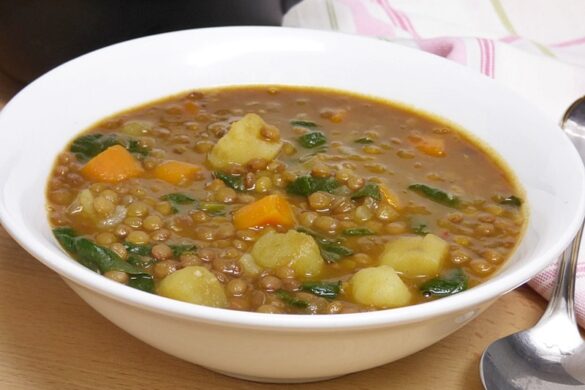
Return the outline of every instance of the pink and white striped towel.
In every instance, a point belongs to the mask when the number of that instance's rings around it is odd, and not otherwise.
[[[506,85],[532,102],[553,119],[558,122],[571,103],[585,94],[585,0],[575,0],[463,0],[305,0],[288,11],[283,20],[284,26],[332,30],[371,36],[416,48],[438,55],[472,68]],[[585,243],[581,250],[576,296],[576,309],[579,323],[585,328]],[[545,298],[550,295],[556,272],[556,265],[552,265],[528,283]]]

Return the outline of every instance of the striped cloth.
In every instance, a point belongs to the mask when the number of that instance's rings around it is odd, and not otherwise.
[[[532,0],[528,3],[524,0],[305,0],[288,11],[283,20],[283,26],[333,30],[376,37],[426,51],[472,68],[504,84],[529,100],[557,123],[571,103],[585,94],[585,0]],[[577,317],[581,326],[585,327],[585,249],[582,246],[577,285],[576,300]],[[528,283],[545,298],[549,296],[555,279],[556,266],[552,265]]]

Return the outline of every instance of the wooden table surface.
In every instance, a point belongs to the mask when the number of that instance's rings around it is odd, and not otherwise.
[[[523,286],[501,298],[479,317],[463,328],[435,345],[405,359],[377,368],[320,383],[293,385],[260,384],[230,378],[175,358],[157,350],[130,336],[112,324],[88,306],[66,286],[59,276],[40,263],[18,246],[0,225],[0,389],[64,390],[69,389],[211,389],[302,389],[313,390],[331,388],[338,390],[361,389],[460,389],[471,390],[482,389],[478,369],[479,359],[484,348],[494,340],[533,325],[543,312],[546,302],[528,287]],[[0,108],[20,87],[0,74]]]

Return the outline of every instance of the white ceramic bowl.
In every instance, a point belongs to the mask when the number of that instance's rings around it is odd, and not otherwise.
[[[334,33],[274,28],[223,28],[185,31],[144,38],[105,48],[64,64],[29,85],[10,102],[0,114],[0,215],[3,226],[27,251],[62,276],[75,292],[111,321],[138,338],[170,354],[229,375],[264,381],[311,381],[358,371],[396,360],[431,345],[473,319],[498,297],[528,280],[560,254],[575,233],[584,214],[584,171],[577,153],[558,127],[526,102],[489,79],[440,58],[380,41]],[[56,155],[74,135],[105,116],[144,102],[194,88],[237,84],[279,84],[334,87],[402,102],[443,117],[462,126],[493,147],[514,170],[526,191],[531,214],[524,239],[503,271],[484,284],[454,296],[421,305],[375,312],[332,316],[275,315],[233,311],[193,305],[145,293],[115,283],[92,272],[70,259],[54,241],[45,214],[45,184]]]

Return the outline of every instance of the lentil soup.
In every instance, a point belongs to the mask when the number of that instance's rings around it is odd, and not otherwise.
[[[267,313],[330,314],[377,310],[420,303],[448,296],[477,285],[494,273],[510,255],[521,237],[526,218],[521,193],[510,172],[493,154],[450,123],[385,101],[334,90],[298,87],[250,86],[194,91],[151,103],[107,118],[73,140],[57,158],[47,189],[49,219],[58,242],[81,264],[117,282],[155,294],[201,305]]]

